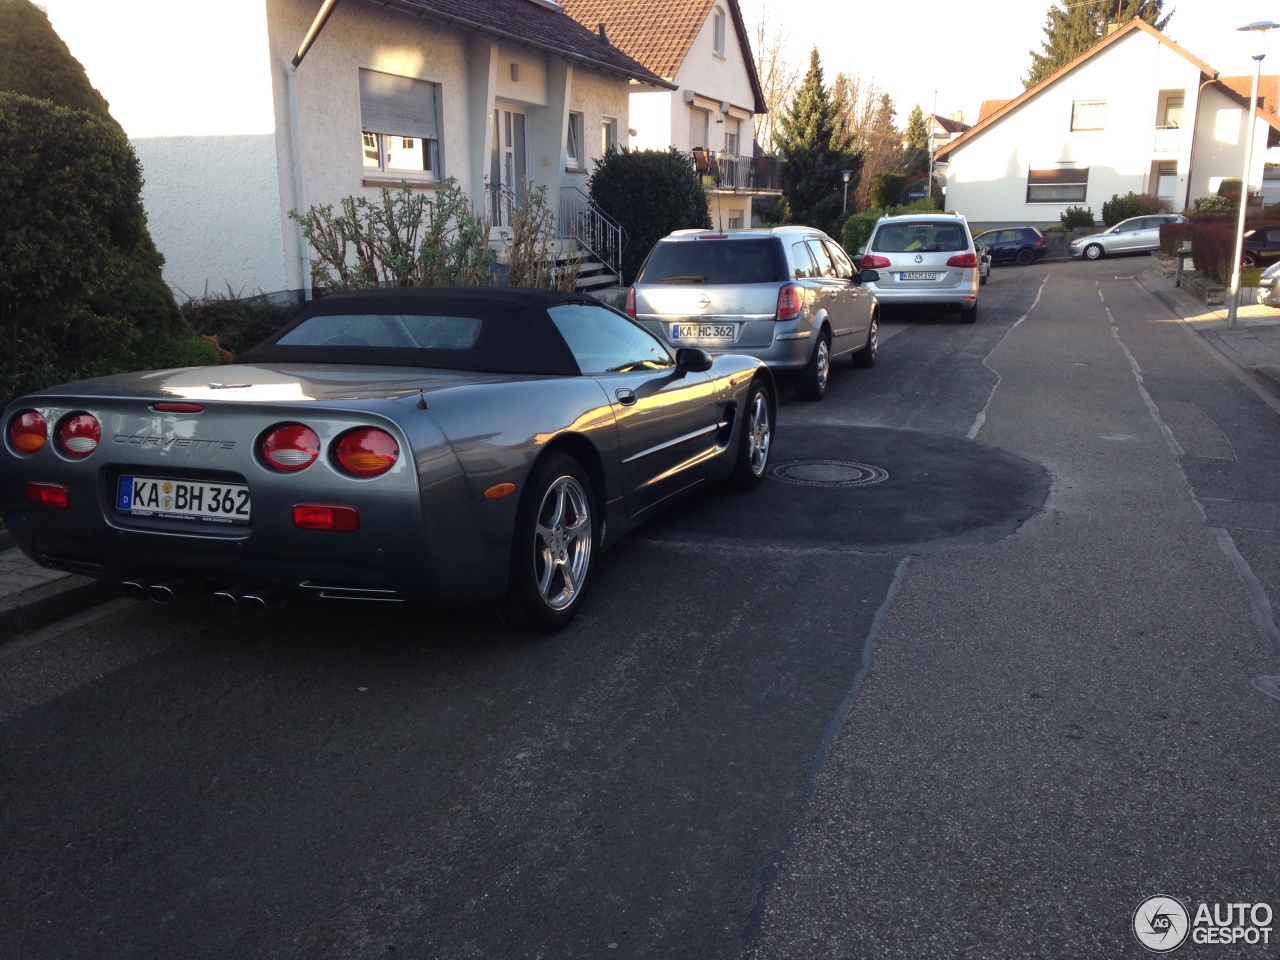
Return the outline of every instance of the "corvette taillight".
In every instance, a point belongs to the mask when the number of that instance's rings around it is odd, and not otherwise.
[[[357,508],[343,505],[309,504],[299,504],[292,507],[293,522],[299,529],[342,532],[357,531],[361,522]]]
[[[30,502],[54,509],[69,509],[69,493],[66,487],[59,484],[32,481],[27,483],[25,488],[26,496]]]
[[[378,476],[391,469],[397,461],[399,454],[398,444],[390,434],[376,428],[358,428],[342,434],[335,443],[334,454],[339,465],[347,472],[360,477]]]
[[[84,459],[96,451],[101,439],[101,425],[93,415],[83,412],[70,415],[61,421],[57,433],[59,445],[65,454],[75,459]]]
[[[778,295],[776,320],[787,321],[796,319],[802,311],[804,302],[801,288],[795,284],[785,284],[779,291]]]
[[[10,422],[9,439],[14,449],[23,454],[34,454],[44,447],[48,436],[48,427],[45,418],[37,411],[29,410],[19,414]]]
[[[283,472],[298,472],[310,466],[319,457],[320,443],[317,434],[306,426],[294,422],[275,426],[263,436],[259,444],[259,452],[262,459],[268,466]]]
[[[977,258],[976,254],[970,252],[953,256],[947,260],[947,266],[965,268],[977,267]]]

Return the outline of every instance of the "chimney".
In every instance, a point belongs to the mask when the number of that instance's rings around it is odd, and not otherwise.
[[[1117,31],[1119,28],[1118,22],[1113,21],[1106,24],[1106,35],[1109,36]]]
[[[598,29],[599,37],[604,43],[609,43],[606,30],[606,25],[603,21],[598,24]]]

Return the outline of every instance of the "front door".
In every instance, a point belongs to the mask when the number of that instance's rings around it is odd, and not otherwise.
[[[527,172],[526,117],[522,109],[516,106],[499,103],[495,107],[495,118],[490,183],[502,189],[493,189],[494,203],[491,211],[494,226],[509,226],[511,221],[511,204],[523,202]]]

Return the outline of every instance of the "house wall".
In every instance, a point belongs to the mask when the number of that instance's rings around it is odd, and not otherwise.
[[[1191,156],[1190,120],[1202,75],[1187,59],[1144,32],[1136,31],[1064,77],[948,155],[947,207],[966,215],[972,222],[1025,223],[1055,222],[1069,205],[1089,206],[1100,221],[1102,204],[1116,194],[1154,192],[1151,171],[1154,160],[1178,162],[1179,196],[1185,193]],[[1089,179],[1086,200],[1057,203],[1027,203],[1028,170],[1089,167]],[[1107,101],[1106,126],[1099,131],[1071,131],[1073,101],[1098,100]],[[1181,130],[1157,130],[1160,90],[1185,90],[1184,122]],[[1197,150],[1197,174],[1206,174],[1218,161],[1204,161]]]
[[[597,160],[603,155],[602,123],[606,117],[614,119],[617,125],[617,143],[626,144],[630,109],[629,84],[612,76],[586,71],[576,66],[572,71],[571,109],[584,114],[584,138],[586,150],[586,162],[584,167],[571,170],[566,168],[566,130],[560,136],[562,182],[587,192],[587,182]]]
[[[138,154],[145,180],[142,196],[152,237],[166,261],[162,274],[179,299],[232,289],[234,293],[274,292],[288,286],[282,224],[276,213],[281,204],[276,152],[277,122],[272,107],[272,80],[268,54],[266,13],[262,0],[223,0],[214,6],[152,0],[42,0],[54,28],[86,70],[91,83],[103,93]]]
[[[1229,177],[1239,178],[1243,175],[1247,143],[1246,110],[1242,105],[1210,86],[1204,92],[1199,122],[1195,135],[1195,151],[1190,180],[1190,203],[1198,198],[1215,194],[1222,178]],[[1254,191],[1261,190],[1269,126],[1255,115],[1254,147],[1249,179],[1249,188]]]
[[[674,93],[668,91],[631,93],[629,106],[630,118],[630,128],[637,132],[629,137],[630,148],[637,150],[665,150],[674,143],[676,105],[678,101],[683,108],[683,101]],[[684,117],[685,137],[687,143],[687,113],[680,111]]]

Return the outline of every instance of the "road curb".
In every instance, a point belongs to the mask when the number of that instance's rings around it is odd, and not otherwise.
[[[25,590],[0,602],[0,645],[20,634],[41,628],[120,597],[119,585],[112,581],[96,580],[78,576],[73,576]]]

